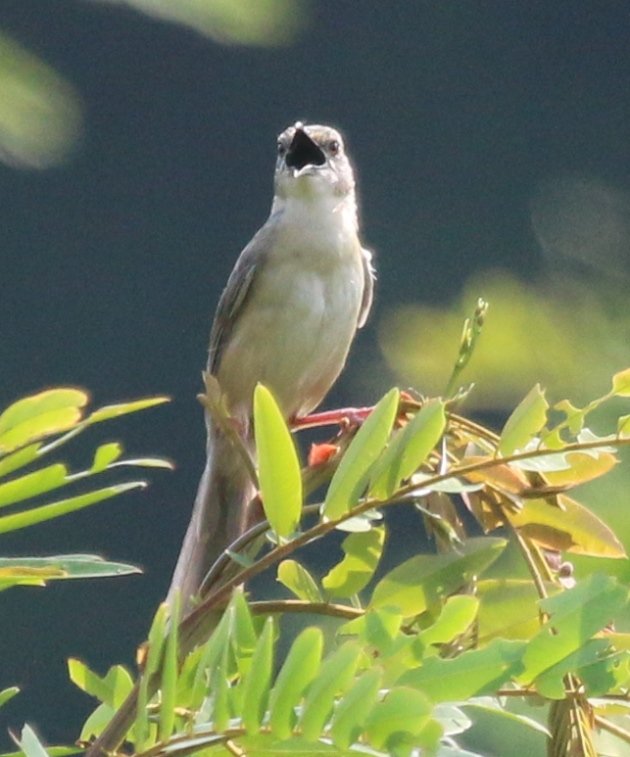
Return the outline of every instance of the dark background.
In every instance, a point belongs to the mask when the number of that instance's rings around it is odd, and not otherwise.
[[[130,452],[161,454],[177,462],[175,473],[154,472],[150,489],[2,540],[2,554],[50,554],[67,551],[95,552],[144,566],[144,576],[11,591],[0,595],[0,686],[19,684],[24,692],[0,713],[0,736],[28,719],[50,743],[72,741],[91,703],[67,682],[65,658],[77,655],[102,673],[114,662],[130,663],[158,601],[163,597],[185,527],[203,457],[204,429],[196,398],[215,303],[237,255],[269,211],[276,134],[297,118],[341,126],[358,171],[364,238],[377,252],[379,279],[375,311],[327,405],[371,402],[394,380],[379,355],[374,330],[389,306],[406,302],[448,303],[471,274],[499,265],[531,278],[542,265],[529,220],[529,200],[546,177],[585,171],[626,191],[630,184],[630,12],[624,3],[527,1],[313,2],[310,20],[294,44],[270,49],[223,46],[181,26],[157,22],[122,6],[76,1],[2,0],[0,27],[71,81],[84,102],[84,132],[80,146],[64,166],[39,173],[0,166],[0,406],[43,387],[68,383],[89,388],[97,404],[160,393],[172,395],[172,404],[123,421],[103,433],[123,438]]]

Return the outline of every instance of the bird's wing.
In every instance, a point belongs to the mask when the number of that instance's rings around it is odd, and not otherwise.
[[[223,350],[250,294],[256,276],[267,257],[267,251],[271,249],[271,231],[269,225],[264,225],[242,251],[229,277],[218,304],[211,331],[209,348],[208,371],[212,374],[216,374],[222,355]]]
[[[364,286],[362,299],[360,307],[357,327],[360,328],[365,324],[372,304],[373,298],[375,275],[375,270],[372,264],[372,253],[364,248],[361,250],[364,276]]]

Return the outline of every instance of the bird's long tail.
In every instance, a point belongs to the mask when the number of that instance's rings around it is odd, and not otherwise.
[[[185,613],[191,606],[191,601],[197,594],[208,571],[222,553],[245,529],[247,516],[246,508],[256,492],[238,455],[228,440],[216,429],[210,427],[208,431],[207,462],[199,484],[190,521],[179,556],[168,593],[167,602],[172,603],[175,591],[179,589]]]

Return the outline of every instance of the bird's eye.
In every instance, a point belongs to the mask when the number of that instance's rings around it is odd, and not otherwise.
[[[277,152],[280,157],[284,156],[287,150],[286,146],[280,141],[277,144]]]
[[[331,155],[337,155],[339,152],[340,148],[340,144],[338,140],[332,139],[334,140],[329,141],[328,145],[327,146],[329,151]]]

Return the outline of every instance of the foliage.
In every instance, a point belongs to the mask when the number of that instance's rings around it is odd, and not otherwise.
[[[118,442],[101,443],[93,452],[91,465],[85,470],[72,472],[64,462],[43,463],[44,459],[94,425],[165,402],[166,398],[158,397],[103,407],[86,415],[85,410],[89,397],[85,391],[73,388],[54,388],[17,400],[0,414],[0,530],[0,534],[32,526],[90,506],[125,492],[147,486],[142,480],[111,483],[86,490],[82,483],[86,480],[103,476],[106,472],[126,467],[171,467],[169,462],[155,458],[124,459],[122,445]],[[105,561],[98,556],[81,554],[46,557],[0,558],[0,591],[18,585],[43,585],[52,580],[118,575],[140,571],[133,566]],[[64,497],[56,498],[59,490],[70,490]]]
[[[80,735],[91,756],[124,742],[134,754],[183,755],[203,749],[207,754],[352,754],[465,754],[467,732],[479,718],[508,721],[542,750],[547,739],[553,754],[597,754],[597,733],[603,729],[628,742],[626,694],[630,681],[630,640],[615,624],[630,609],[628,590],[611,577],[596,572],[576,580],[563,553],[625,559],[625,549],[605,523],[568,493],[580,484],[608,473],[616,462],[616,450],[629,442],[626,415],[608,436],[597,436],[585,426],[594,411],[630,394],[630,370],[614,375],[610,392],[580,408],[565,400],[550,407],[543,391],[536,386],[513,411],[499,435],[454,412],[458,399],[425,399],[390,390],[358,429],[350,423],[334,441],[336,454],[302,470],[302,481],[288,487],[280,472],[297,470],[298,455],[268,389],[258,388],[255,405],[256,436],[263,452],[257,462],[266,519],[223,556],[236,570],[207,587],[197,607],[182,621],[163,604],[156,613],[137,681],[118,665],[102,679],[76,660],[70,663],[71,680],[101,701]],[[401,502],[417,512],[420,523],[435,540],[437,553],[412,555],[385,572],[380,567],[387,540],[384,510]],[[313,575],[301,561],[299,549],[340,529],[349,531],[324,576]],[[255,575],[272,568],[288,594],[284,599],[252,601],[242,590]],[[266,530],[269,548],[253,561],[237,555]],[[520,551],[524,570],[497,569],[497,561],[513,547]],[[216,383],[209,380],[204,404],[221,415]],[[458,507],[465,507],[484,535],[467,534]],[[302,503],[325,479],[329,483],[320,505]],[[296,634],[287,618],[306,613],[311,623]],[[513,711],[518,700],[547,705],[526,713]]]

